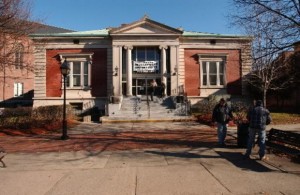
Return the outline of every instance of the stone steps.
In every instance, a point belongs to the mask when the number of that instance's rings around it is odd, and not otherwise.
[[[172,98],[168,97],[163,99],[162,98],[154,97],[154,101],[150,101],[148,102],[140,98],[134,97],[128,98],[123,98],[122,104],[120,109],[114,112],[109,116],[100,118],[102,122],[120,122],[125,121],[123,122],[138,121],[174,121],[191,120],[190,116],[183,115],[181,109],[178,109],[178,105],[174,105]]]

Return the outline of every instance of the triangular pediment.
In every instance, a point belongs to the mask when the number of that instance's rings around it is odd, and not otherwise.
[[[173,28],[168,26],[149,19],[150,18],[145,17],[140,20],[130,24],[123,24],[121,27],[117,28],[111,29],[110,34],[113,35],[181,35],[183,32],[181,30]]]

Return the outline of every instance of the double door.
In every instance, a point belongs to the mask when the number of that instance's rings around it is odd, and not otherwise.
[[[160,79],[155,77],[148,78],[134,78],[133,81],[132,91],[133,95],[138,96],[146,96],[148,93],[150,96],[149,92],[149,88],[152,80],[155,79],[158,86],[158,89],[161,83]],[[159,91],[158,93],[159,90],[156,90],[154,94],[154,95],[158,95]]]

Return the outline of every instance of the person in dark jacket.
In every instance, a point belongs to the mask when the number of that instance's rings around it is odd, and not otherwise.
[[[250,109],[247,115],[247,118],[249,122],[249,127],[248,132],[249,130],[249,136],[248,140],[246,154],[245,152],[244,158],[250,158],[250,156],[253,146],[256,134],[258,134],[259,155],[260,159],[262,160],[266,158],[265,155],[265,149],[266,131],[267,120],[269,124],[269,122],[271,122],[270,112],[266,109],[264,108],[261,100],[257,100],[254,108]]]
[[[156,92],[157,84],[155,79],[153,79],[150,83],[150,89],[149,87],[151,101],[153,101],[153,96],[154,96]]]
[[[225,141],[225,140],[227,133],[227,125],[230,120],[232,120],[233,117],[231,109],[229,108],[224,99],[225,98],[221,98],[219,102],[215,107],[213,111],[212,117],[212,121],[217,123],[217,124],[218,144],[221,146],[226,146]]]

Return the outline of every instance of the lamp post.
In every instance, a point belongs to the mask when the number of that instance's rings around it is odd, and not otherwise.
[[[64,88],[63,86],[64,91],[63,104],[63,113],[62,130],[62,135],[61,139],[64,140],[68,139],[69,138],[67,134],[67,129],[66,112],[66,78],[70,71],[70,69],[66,59],[65,60],[61,65],[60,69],[64,79],[63,80]]]

